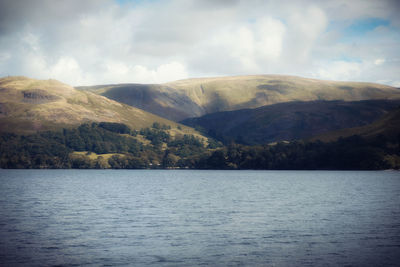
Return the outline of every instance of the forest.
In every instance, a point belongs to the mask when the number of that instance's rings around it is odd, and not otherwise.
[[[131,130],[128,126],[118,123],[101,122],[97,123],[83,124],[76,128],[59,131],[49,131],[28,135],[21,135],[6,133],[0,134],[0,168],[128,168],[132,169],[141,168],[158,168],[182,165],[177,163],[194,154],[200,154],[206,151],[205,145],[198,139],[193,136],[184,135],[172,139],[166,130],[167,126],[156,123],[150,128],[145,128],[138,131]],[[138,136],[142,137],[142,142],[138,140]]]
[[[348,138],[343,138],[334,142],[324,143],[320,141],[311,142],[299,141],[289,142],[291,143],[282,142],[275,145],[253,146],[248,146],[233,144],[213,152],[210,155],[201,157],[196,163],[195,168],[204,169],[229,169],[280,170],[370,170],[393,169],[399,169],[400,165],[399,142],[394,142],[382,136],[369,140],[356,135]]]
[[[187,135],[172,137],[168,132],[169,126],[154,123],[152,127],[144,128],[139,131],[132,130],[126,125],[119,123],[100,122],[83,124],[76,128],[59,131],[50,131],[27,135],[21,135],[5,133],[0,135],[0,168],[88,168],[141,169],[172,168],[207,169],[243,169],[266,170],[367,170],[400,169],[400,135],[396,138],[389,138],[383,135],[368,139],[356,135],[346,138],[341,138],[335,142],[307,141],[282,142],[271,144],[249,146],[232,143],[223,145],[219,142],[210,138],[207,143],[192,135]]]

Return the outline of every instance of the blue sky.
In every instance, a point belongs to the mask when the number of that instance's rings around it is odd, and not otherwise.
[[[378,27],[386,27],[390,26],[390,21],[386,19],[378,18],[365,18],[361,19],[357,19],[352,22],[352,24],[344,29],[344,33],[346,36],[353,37],[358,37],[362,36],[371,31],[372,31]]]
[[[149,0],[60,0],[14,1],[0,1],[0,76],[21,75],[42,79],[54,78],[73,85],[138,82],[143,83],[160,83],[180,79],[196,77],[257,74],[284,74],[332,80],[377,82],[400,87],[400,36],[399,1],[391,0],[376,1],[372,0],[335,1],[301,0],[296,1],[260,0]]]

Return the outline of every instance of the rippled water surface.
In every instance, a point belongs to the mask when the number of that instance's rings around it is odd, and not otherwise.
[[[89,265],[98,266],[271,266],[391,266],[400,265],[400,172],[395,172],[239,171],[91,170],[0,170],[0,265],[9,266]]]

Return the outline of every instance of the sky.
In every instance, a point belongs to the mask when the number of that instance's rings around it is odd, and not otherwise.
[[[0,77],[19,75],[40,79],[56,79],[74,86],[119,83],[160,83],[188,78],[259,74],[279,74],[331,80],[375,82],[400,87],[400,0],[298,0],[294,1],[276,0],[148,0],[0,0]]]

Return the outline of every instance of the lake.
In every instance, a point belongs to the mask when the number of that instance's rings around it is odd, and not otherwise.
[[[400,266],[400,172],[390,171],[367,172],[321,171],[210,171],[188,170],[0,170],[0,265],[7,266],[196,266],[394,266]]]

